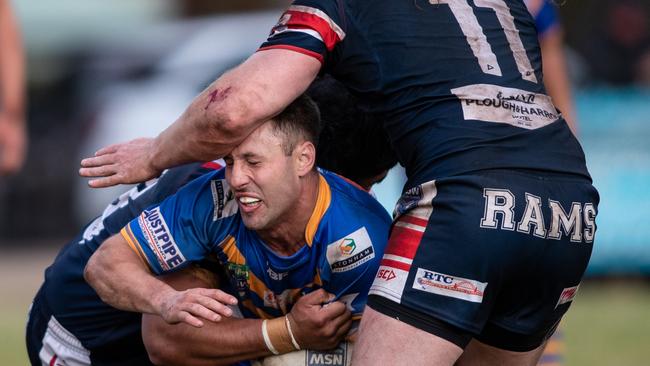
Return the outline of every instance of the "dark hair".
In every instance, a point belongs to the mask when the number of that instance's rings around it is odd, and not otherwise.
[[[357,182],[377,176],[394,166],[397,162],[396,155],[392,149],[380,115],[365,111],[359,106],[358,101],[343,84],[328,76],[323,76],[316,80],[306,92],[316,103],[320,109],[322,129],[320,136],[320,142],[317,146],[317,165]]]
[[[283,135],[283,147],[285,154],[290,155],[293,151],[297,143],[301,141],[310,141],[316,146],[318,145],[320,129],[320,115],[318,107],[311,98],[304,94],[296,99],[279,114],[272,119],[275,132]]]

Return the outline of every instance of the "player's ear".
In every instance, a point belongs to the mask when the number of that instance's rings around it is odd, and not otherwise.
[[[311,171],[314,167],[316,160],[316,149],[313,143],[308,141],[303,141],[296,146],[293,153],[296,165],[297,175],[301,177],[305,175]]]

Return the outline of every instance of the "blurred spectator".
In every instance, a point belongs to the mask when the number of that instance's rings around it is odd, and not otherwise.
[[[16,173],[22,166],[25,156],[27,141],[24,111],[24,55],[17,25],[8,0],[0,0],[0,175],[6,175]]]
[[[542,55],[544,82],[547,91],[556,106],[562,113],[573,133],[577,136],[578,131],[578,127],[568,74],[566,58],[564,50],[564,37],[563,30],[556,7],[553,1],[549,0],[526,0],[525,2],[536,23]]]
[[[650,48],[646,50],[646,51],[640,59],[637,65],[637,72],[635,80],[638,85],[643,87],[650,88]]]
[[[643,81],[636,79],[643,76],[638,73],[643,67],[643,56],[650,51],[650,37],[647,10],[639,0],[615,0],[610,2],[606,12],[606,17],[603,23],[605,29],[601,29],[599,33],[591,36],[589,44],[584,51],[594,79],[616,86],[621,86]]]

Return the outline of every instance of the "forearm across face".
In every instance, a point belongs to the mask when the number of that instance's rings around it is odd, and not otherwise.
[[[117,234],[108,239],[99,248],[89,260],[84,271],[84,276],[86,280],[96,291],[102,300],[110,305],[122,310],[146,313],[160,313],[161,299],[175,291],[170,286],[154,277],[143,262],[131,248],[121,235]]]

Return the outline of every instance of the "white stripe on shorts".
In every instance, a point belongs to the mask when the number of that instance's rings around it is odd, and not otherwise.
[[[80,341],[71,333],[67,330],[52,316],[49,321],[47,329],[42,341],[43,345],[39,353],[39,357],[43,366],[49,366],[52,364],[56,366],[90,366],[90,351],[84,348]]]

